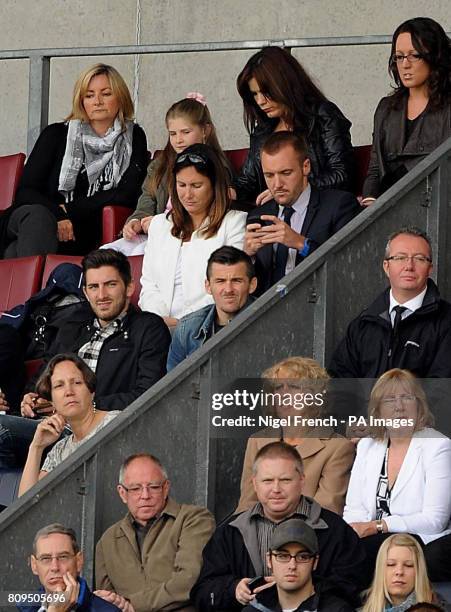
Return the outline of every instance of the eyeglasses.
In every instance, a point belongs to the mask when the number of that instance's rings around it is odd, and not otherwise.
[[[189,153],[187,153],[179,156],[176,160],[175,164],[178,165],[183,163],[187,161],[187,160],[194,164],[198,164],[207,165],[207,160],[198,155]]]
[[[69,562],[72,558],[76,556],[75,554],[63,553],[55,555],[42,555],[36,558],[37,561],[43,565],[50,565],[55,558],[58,563],[65,563]]]
[[[418,61],[423,59],[422,55],[418,53],[409,53],[405,55],[400,53],[395,53],[392,57],[392,62],[401,64],[406,59],[410,62],[414,63]]]
[[[386,261],[392,261],[396,263],[406,264],[410,259],[413,263],[423,265],[432,262],[432,259],[426,256],[418,254],[413,256],[402,255],[398,255],[390,256],[385,258]]]
[[[416,401],[416,396],[408,394],[404,394],[406,395],[394,396],[388,396],[384,398],[381,399],[381,404],[386,405],[384,406],[396,405],[399,400],[403,404],[405,404],[410,403]]]
[[[300,564],[307,563],[317,555],[302,551],[293,555],[287,552],[271,552],[271,555],[279,562],[285,564],[290,563],[291,559],[295,559],[295,562]]]
[[[130,495],[137,496],[141,496],[146,489],[150,494],[156,494],[160,492],[166,480],[163,481],[146,484],[133,485],[132,487],[127,487],[121,483],[121,487],[127,491]]]

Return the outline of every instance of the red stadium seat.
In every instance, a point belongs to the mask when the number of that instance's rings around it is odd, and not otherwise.
[[[248,148],[242,148],[244,149],[228,150],[224,151],[230,162],[235,173],[239,174],[244,163],[247,157],[249,150]]]
[[[118,238],[126,220],[130,215],[132,211],[129,208],[121,206],[107,206],[103,208],[102,227],[102,244],[110,243]]]
[[[35,293],[39,290],[43,266],[43,256],[31,256],[28,257],[0,260],[0,312],[6,311],[17,305],[22,304],[30,298]]]
[[[353,147],[354,151],[356,167],[355,186],[354,191],[355,195],[360,196],[362,195],[363,187],[364,182],[366,177],[369,165],[371,151],[372,145],[361,145]]]
[[[0,157],[0,211],[7,209],[12,204],[15,194],[17,186],[23,170],[25,158],[25,154],[21,153]]]
[[[59,264],[64,263],[72,263],[80,265],[83,258],[83,256],[73,255],[63,255],[51,254],[46,256],[45,264],[43,271],[41,288],[44,288],[51,273]]]
[[[140,281],[142,273],[143,255],[137,255],[133,256],[128,256],[131,268],[132,276],[135,282],[135,290],[133,294],[131,299],[131,303],[138,307],[138,302],[141,289],[141,283]]]

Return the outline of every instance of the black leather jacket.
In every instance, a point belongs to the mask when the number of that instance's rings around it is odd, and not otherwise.
[[[324,102],[319,105],[315,114],[311,117],[307,137],[311,166],[310,183],[319,189],[330,188],[352,191],[354,172],[354,156],[351,142],[350,131],[351,123],[342,113],[336,105],[331,102]],[[260,157],[260,150],[266,139],[273,132],[273,125],[263,124],[256,127],[250,138],[250,146],[249,153],[240,175],[234,180],[238,199],[255,203],[256,196],[267,188],[261,168]]]
[[[363,188],[363,197],[378,197],[451,135],[451,103],[438,110],[431,110],[427,108],[419,117],[408,140],[406,140],[407,104],[407,95],[398,107],[393,107],[393,98],[389,95],[380,101],[375,112],[372,150],[368,173]]]

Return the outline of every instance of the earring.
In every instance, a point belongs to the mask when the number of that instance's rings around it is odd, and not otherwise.
[[[93,413],[96,413],[96,403],[94,398],[92,401],[93,411]]]

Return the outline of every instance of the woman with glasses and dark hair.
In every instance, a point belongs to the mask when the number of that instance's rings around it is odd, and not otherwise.
[[[139,304],[142,310],[156,313],[163,317],[169,327],[174,327],[180,317],[212,303],[213,299],[205,290],[206,271],[208,259],[212,252],[223,245],[234,246],[241,249],[243,245],[246,219],[246,213],[230,209],[229,180],[227,171],[220,156],[209,145],[197,144],[189,147],[177,155],[173,166],[170,190],[172,210],[155,216],[150,227],[144,258]]]
[[[364,184],[362,205],[369,205],[451,135],[451,42],[442,27],[431,18],[419,17],[405,21],[397,28],[393,36],[389,66],[389,71],[395,83],[394,92],[380,101],[374,117],[373,144],[368,174]]]
[[[288,51],[278,47],[266,47],[251,57],[237,79],[238,91],[243,100],[245,125],[250,134],[250,150],[240,176],[236,180],[237,199],[260,204],[270,199],[261,168],[260,151],[267,137],[275,131],[288,130],[301,134],[307,140],[311,171],[308,180],[317,188],[333,188],[351,190],[354,166],[354,158],[350,134],[351,123],[344,116],[338,107],[327,99],[302,66]]]
[[[343,517],[362,539],[367,555],[369,573],[372,569],[380,545],[392,533],[410,533],[420,540],[424,548],[430,578],[434,581],[451,580],[451,565],[442,561],[451,556],[451,440],[432,427],[433,419],[428,407],[426,396],[418,379],[407,370],[393,369],[383,374],[376,382],[371,392],[368,410],[368,436],[358,442],[356,459],[352,469]]]
[[[30,445],[26,462],[19,489],[19,495],[22,495],[42,478],[54,469],[86,440],[92,436],[120,413],[119,410],[106,412],[95,407],[94,396],[96,382],[95,375],[82,359],[74,354],[59,354],[52,358],[36,384],[36,390],[39,396],[48,400],[53,407],[53,414],[43,419],[38,425],[33,439]],[[70,427],[71,435],[59,439],[66,425]],[[42,459],[45,449],[55,443],[41,467]]]

